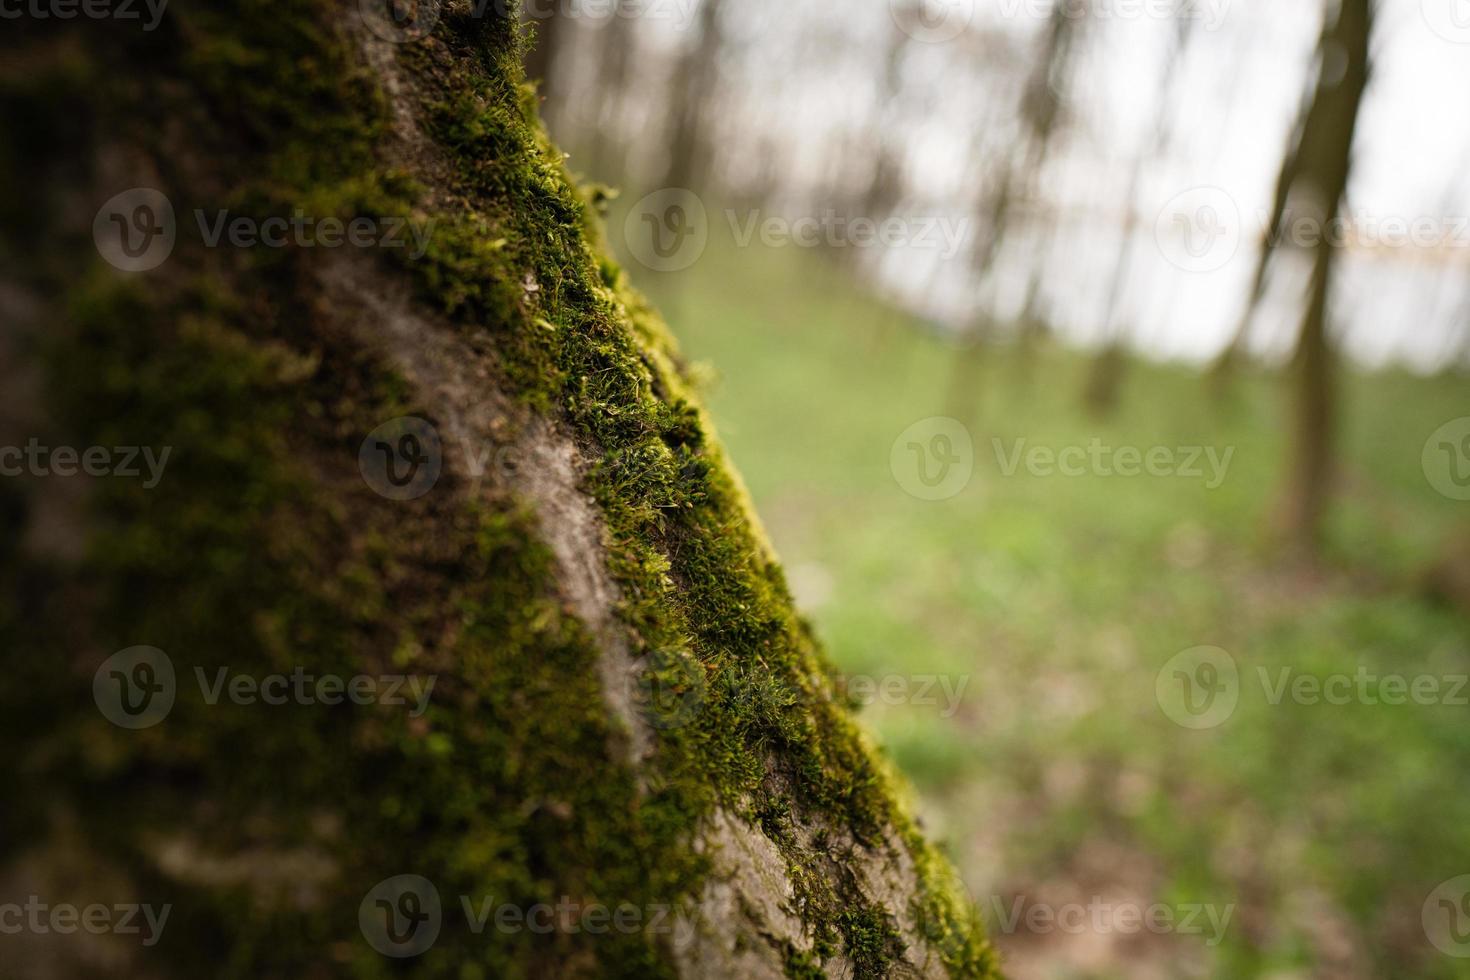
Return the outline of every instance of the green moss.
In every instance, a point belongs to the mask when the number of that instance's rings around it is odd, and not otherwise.
[[[825,975],[821,969],[820,962],[813,954],[788,946],[785,952],[785,975],[792,980],[821,980]]]
[[[834,696],[831,666],[794,609],[783,575],[702,409],[667,329],[603,249],[595,208],[586,203],[536,119],[531,88],[520,84],[521,39],[511,18],[447,15],[432,39],[397,50],[427,135],[453,165],[430,210],[407,175],[378,166],[389,112],[316,0],[238,0],[180,13],[174,47],[97,55],[109,70],[131,77],[145,54],[151,84],[110,93],[108,114],[123,122],[147,112],[191,120],[199,146],[233,159],[222,203],[266,214],[297,206],[342,216],[412,214],[437,229],[422,258],[401,255],[422,298],[467,331],[489,337],[505,378],[526,404],[559,415],[597,456],[585,488],[604,514],[609,568],[624,594],[619,613],[648,662],[647,687],[692,709],[657,726],[658,760],[644,787],[621,765],[597,680],[597,650],[560,598],[523,500],[455,505],[452,485],[416,502],[387,506],[356,479],[356,441],[386,417],[419,412],[405,382],[322,329],[296,253],[253,256],[221,279],[215,259],[181,243],[171,292],[150,295],[100,279],[81,291],[56,359],[61,415],[80,440],[171,444],[177,462],[158,493],[113,485],[94,502],[100,529],[90,574],[103,650],[143,642],[166,648],[183,669],[260,671],[308,662],[317,673],[416,672],[440,677],[429,713],[302,711],[283,718],[183,702],[165,728],[124,734],[91,717],[55,718],[50,730],[81,734],[59,757],[81,760],[67,780],[79,798],[103,785],[126,801],[100,843],[149,877],[148,843],[133,832],[189,815],[215,848],[236,852],[255,840],[330,852],[336,867],[315,910],[250,902],[237,892],[153,880],[168,895],[182,889],[179,934],[202,944],[170,950],[177,963],[205,963],[214,944],[234,950],[220,976],[291,970],[328,949],[356,976],[386,975],[388,968],[338,917],[379,878],[408,871],[429,876],[442,890],[526,906],[568,895],[605,904],[678,904],[696,894],[706,866],[689,845],[701,819],[718,803],[758,822],[786,858],[815,954],[785,953],[791,975],[811,975],[840,951],[863,977],[885,976],[903,948],[890,912],[868,904],[840,868],[847,857],[820,831],[808,845],[799,825],[850,829],[860,850],[882,848],[893,827],[922,872],[919,919],[956,976],[991,976],[991,954],[869,745]],[[483,966],[490,976],[533,976],[553,963],[607,976],[662,976],[668,959],[649,936],[560,934],[538,945],[531,935],[449,929],[418,966],[428,976]],[[167,159],[174,137],[161,131],[140,137],[155,158]]]

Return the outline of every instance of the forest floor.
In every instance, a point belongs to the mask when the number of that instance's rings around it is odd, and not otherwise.
[[[967,428],[974,451],[965,488],[940,501],[904,460],[915,445],[957,454],[926,418],[947,415],[954,346],[855,292],[808,252],[708,253],[667,296],[647,274],[690,358],[711,366],[707,401],[785,563],[797,598],[851,683],[868,725],[914,785],[925,825],[955,859],[1014,978],[1470,977],[1470,962],[1434,948],[1460,941],[1470,884],[1452,882],[1437,893],[1456,920],[1438,923],[1436,886],[1470,872],[1470,688],[1470,621],[1424,597],[1420,576],[1470,515],[1470,505],[1434,491],[1421,458],[1427,440],[1443,423],[1470,413],[1462,382],[1388,373],[1344,378],[1340,492],[1329,525],[1324,562],[1314,569],[1282,562],[1265,535],[1287,461],[1284,390],[1278,377],[1247,376],[1229,404],[1217,404],[1192,370],[1130,362],[1120,411],[1101,422],[1080,410],[1086,357],[1044,349],[1027,375],[1013,350],[987,351],[973,379]]]

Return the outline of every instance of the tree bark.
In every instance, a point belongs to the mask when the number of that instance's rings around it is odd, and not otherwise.
[[[1292,368],[1292,436],[1288,483],[1283,493],[1279,518],[1282,534],[1289,545],[1306,557],[1317,554],[1331,489],[1336,421],[1333,391],[1334,358],[1329,333],[1331,289],[1339,249],[1328,232],[1340,217],[1351,173],[1353,144],[1362,100],[1369,81],[1374,0],[1344,0],[1324,32],[1321,48],[1322,68],[1318,91],[1304,125],[1302,142],[1294,162],[1291,189],[1305,198],[1298,204],[1317,220],[1323,234],[1312,252],[1312,277]]]
[[[885,764],[850,717],[827,659],[793,606],[779,565],[710,427],[667,330],[600,246],[596,220],[537,121],[515,14],[428,3],[376,18],[367,4],[316,0],[177,2],[152,33],[100,22],[25,22],[6,30],[0,92],[10,129],[0,177],[29,191],[4,206],[0,445],[169,450],[158,477],[66,478],[36,466],[0,484],[0,640],[13,655],[0,695],[0,745],[13,766],[10,798],[0,814],[2,890],[57,904],[142,903],[171,913],[153,945],[135,935],[27,934],[6,947],[6,968],[27,976],[579,977],[994,976],[994,958],[952,872],[919,830]],[[108,199],[139,186],[160,191],[177,218],[172,252],[147,271],[119,271],[169,237],[166,211],[152,198]],[[330,245],[327,218],[368,229],[377,245]],[[250,246],[235,219],[283,234],[281,247]]]

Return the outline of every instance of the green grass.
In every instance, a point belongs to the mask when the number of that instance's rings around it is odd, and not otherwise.
[[[1269,703],[1257,670],[1298,674],[1470,674],[1470,632],[1464,619],[1417,596],[1416,576],[1470,514],[1470,506],[1435,494],[1421,471],[1421,447],[1435,427],[1470,410],[1462,383],[1385,374],[1344,379],[1343,487],[1330,520],[1325,566],[1313,572],[1280,563],[1265,533],[1286,462],[1285,400],[1279,378],[1247,377],[1230,406],[1213,403],[1199,376],[1184,368],[1130,363],[1121,412],[1099,423],[1078,408],[1086,358],[1054,349],[1041,353],[1028,384],[1013,351],[990,351],[973,381],[974,478],[960,495],[936,503],[909,496],[890,473],[890,445],[912,422],[945,413],[954,348],[916,325],[888,315],[809,252],[712,249],[663,301],[688,356],[713,366],[708,401],[800,595],[838,664],[851,674],[966,678],[959,709],[946,718],[944,704],[874,703],[863,711],[871,728],[919,789],[929,830],[948,844],[1016,977],[1470,976],[1470,960],[1441,955],[1426,940],[1420,907],[1437,883],[1470,872],[1470,706]],[[1048,477],[1001,473],[991,440],[1060,447],[1096,439],[1114,446],[1234,446],[1227,477],[1217,490],[1183,477]],[[1086,902],[1096,894],[1114,902],[1235,905],[1223,942],[1212,948],[1198,935],[1003,931],[995,913],[1021,895],[1034,902]],[[1222,726],[1197,732],[1171,723],[1155,699],[1155,677],[1174,654],[1203,644],[1225,648],[1240,666],[1240,705]]]

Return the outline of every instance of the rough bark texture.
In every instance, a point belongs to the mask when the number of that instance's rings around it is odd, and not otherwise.
[[[433,30],[404,44],[383,41],[358,4],[314,0],[176,2],[152,34],[103,21],[8,26],[0,87],[9,132],[0,177],[27,192],[4,200],[2,445],[172,447],[162,480],[9,478],[0,483],[0,633],[12,665],[0,690],[0,746],[12,762],[10,800],[0,814],[0,900],[170,905],[167,927],[151,947],[134,935],[24,934],[6,947],[6,968],[24,976],[382,976],[527,977],[992,976],[994,959],[951,871],[917,829],[893,780],[853,722],[689,383],[672,339],[598,243],[597,221],[537,122],[514,14],[420,2]],[[317,217],[407,218],[430,233],[426,249],[206,247],[193,213],[290,217],[295,208]],[[412,676],[436,681],[422,716],[392,704],[210,703],[195,678],[242,675]],[[138,185],[163,190],[178,216],[178,245],[159,268],[127,275],[102,263],[88,233],[100,203]],[[416,500],[385,499],[364,480],[357,456],[368,432],[402,415],[431,422],[442,441],[443,475]],[[109,722],[93,697],[93,677],[113,653],[138,644],[164,651],[178,678],[174,707],[158,724],[132,731]],[[370,941],[374,887],[400,874],[431,881],[443,907],[437,939],[412,957],[385,957]],[[462,905],[560,908],[553,929],[473,924]],[[594,912],[634,909],[619,927]]]

